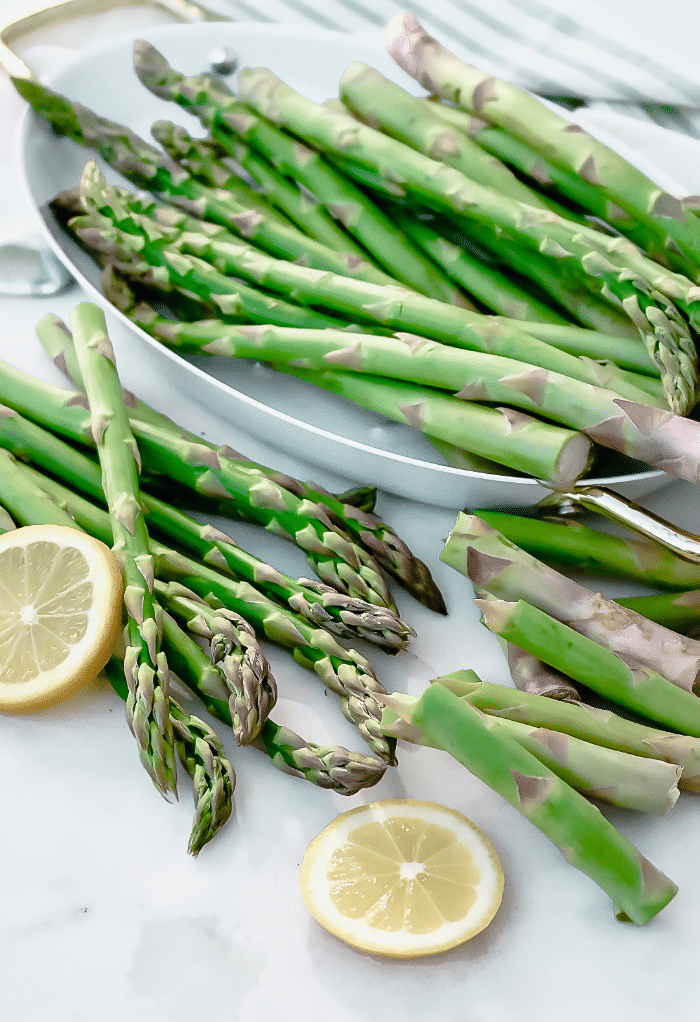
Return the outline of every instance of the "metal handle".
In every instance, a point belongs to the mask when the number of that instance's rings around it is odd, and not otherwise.
[[[557,507],[560,513],[564,513],[573,506],[600,513],[608,519],[660,544],[684,560],[694,563],[700,563],[700,538],[668,522],[618,494],[602,487],[581,487],[564,492],[556,492],[542,500],[537,506],[542,509]]]
[[[123,7],[151,7],[171,14],[181,20],[189,23],[230,20],[227,16],[208,9],[193,0],[55,0],[35,11],[0,27],[0,67],[9,77],[36,80],[35,75],[11,49],[10,45],[29,32],[78,17],[105,13],[109,9]]]

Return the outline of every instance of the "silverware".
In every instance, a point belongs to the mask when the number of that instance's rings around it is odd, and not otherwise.
[[[539,514],[548,514],[553,511],[561,517],[583,510],[597,512],[608,519],[660,544],[684,560],[694,563],[700,563],[700,537],[672,524],[628,499],[605,487],[593,486],[580,486],[567,491],[554,491],[535,506]]]

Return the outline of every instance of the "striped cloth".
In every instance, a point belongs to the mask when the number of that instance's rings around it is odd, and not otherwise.
[[[594,109],[607,108],[700,138],[700,73],[695,44],[700,26],[699,0],[666,0],[661,6],[648,0],[424,0],[396,4],[395,0],[216,0],[208,5],[236,20],[313,25],[362,35],[370,31],[375,35],[399,9],[411,10],[424,27],[467,61],[488,72],[572,107],[586,105]]]

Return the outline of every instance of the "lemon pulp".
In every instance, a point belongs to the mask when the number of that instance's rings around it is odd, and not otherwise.
[[[103,543],[74,529],[61,526],[25,526],[0,536],[0,710],[19,712],[44,708],[66,698],[95,678],[105,664],[117,641],[121,623],[122,576],[113,554]]]
[[[93,602],[93,586],[86,557],[74,548],[59,549],[55,543],[38,542],[23,548],[16,547],[0,552],[0,576],[3,593],[3,605],[0,609],[0,636],[5,635],[10,639],[5,642],[1,668],[4,684],[23,683],[63,662],[87,634],[90,608]]]

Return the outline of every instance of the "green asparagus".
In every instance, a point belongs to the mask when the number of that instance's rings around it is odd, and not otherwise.
[[[154,570],[147,528],[141,505],[139,480],[140,456],[131,430],[104,316],[99,307],[82,302],[71,314],[71,324],[76,352],[87,394],[89,409],[89,426],[98,452],[102,473],[102,484],[110,514],[114,553],[125,577],[124,603],[127,615],[124,665],[129,691],[127,702],[127,719],[138,744],[141,760],[162,794],[177,791],[172,727],[168,711],[169,667],[161,647],[162,623],[158,606],[153,597]]]
[[[602,645],[634,667],[645,667],[658,672],[688,693],[692,693],[700,676],[700,643],[654,623],[568,578],[507,540],[480,517],[460,514],[440,556],[443,561],[469,577],[476,585],[502,600],[526,600],[588,638]],[[565,674],[572,672],[545,660]]]
[[[195,806],[195,814],[187,851],[195,857],[229,819],[232,811],[232,798],[236,781],[235,773],[219,737],[211,727],[200,718],[187,712],[171,695],[169,699],[169,714],[175,745],[180,761],[192,780]],[[118,657],[112,657],[105,668],[105,674],[118,695],[126,701],[129,693],[122,662]]]
[[[591,877],[613,899],[618,916],[643,925],[656,915],[675,895],[677,887],[625,839],[592,804],[528,752],[507,732],[492,730],[485,725],[483,715],[440,685],[430,685],[413,710],[413,721],[434,745],[447,752],[509,802],[553,841],[569,862]]]
[[[549,253],[561,267],[571,266],[589,282],[593,280],[625,310],[643,333],[667,384],[667,395],[675,411],[685,412],[694,402],[697,383],[697,355],[689,327],[672,301],[651,283],[661,275],[659,266],[625,249],[634,247],[624,239],[610,239],[601,233],[566,220],[552,212],[532,207],[475,183],[456,170],[419,153],[348,116],[332,114],[296,93],[266,69],[245,69],[239,73],[239,95],[244,103],[300,136],[306,142],[365,162],[374,169],[410,183],[411,190],[426,204],[443,211],[490,222],[506,230],[516,229],[520,238]],[[690,316],[698,312],[691,282],[687,279],[684,307]],[[643,265],[648,274],[639,274]]]
[[[386,30],[387,50],[399,65],[433,93],[505,129],[556,164],[564,167],[598,188],[608,201],[613,202],[643,224],[649,236],[655,240],[671,264],[680,266],[683,272],[697,273],[700,250],[700,228],[691,209],[685,208],[682,201],[670,195],[608,147],[526,92],[464,63],[427,33],[412,14],[401,11],[389,21]]]

